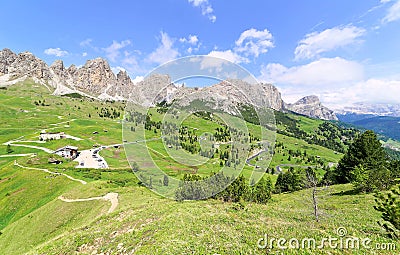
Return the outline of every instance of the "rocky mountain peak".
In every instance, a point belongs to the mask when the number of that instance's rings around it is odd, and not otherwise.
[[[14,62],[17,56],[16,54],[9,49],[7,48],[6,48],[0,51],[0,75],[3,75],[8,73],[8,68],[10,64]]]
[[[64,71],[64,65],[62,60],[55,60],[51,66],[50,67],[50,68],[62,71]]]
[[[111,86],[116,84],[116,78],[109,65],[107,61],[101,58],[97,58],[92,60],[88,60],[81,68],[77,69],[76,76],[74,80],[75,82],[75,88],[93,95],[97,96],[101,94]]]
[[[120,70],[117,75],[117,80],[122,81],[128,81],[128,78],[130,81],[130,77],[129,76],[125,70]]]
[[[66,72],[71,75],[73,75],[77,72],[77,68],[73,63],[71,66],[66,69]]]
[[[46,63],[29,52],[23,52],[19,53],[15,59],[8,68],[8,72],[18,76],[24,76],[31,77],[48,80],[50,78],[50,74],[49,69]]]
[[[54,71],[57,75],[62,75],[65,71],[64,65],[62,60],[55,60],[51,66],[50,65],[50,69]]]
[[[309,95],[311,96],[306,96],[297,101],[295,104],[299,105],[308,104],[319,104],[320,102],[319,98],[317,97],[319,96],[313,95]]]
[[[287,107],[290,110],[297,113],[311,117],[316,118],[327,120],[338,120],[338,119],[334,112],[326,107],[322,105],[318,97],[314,95],[310,95],[312,96],[307,96],[302,98],[293,104],[288,104]]]

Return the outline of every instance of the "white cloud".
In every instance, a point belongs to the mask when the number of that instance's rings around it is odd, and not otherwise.
[[[116,76],[120,71],[126,71],[126,69],[120,66],[115,66],[117,67],[111,67],[111,69]]]
[[[118,42],[114,40],[112,44],[106,48],[104,48],[102,49],[106,52],[106,56],[113,62],[115,62],[118,56],[119,57],[120,55],[120,50],[126,47],[131,44],[131,42],[130,40],[126,40],[119,42]]]
[[[87,38],[89,39],[86,39],[80,42],[80,46],[83,47],[91,46],[91,44],[93,40],[91,38]]]
[[[353,81],[358,81],[363,79],[364,73],[363,66],[356,62],[337,57],[335,58],[322,58],[308,64],[288,68],[280,64],[274,63],[262,67],[259,79],[264,81],[287,85],[301,85],[323,87],[337,86],[343,84]]]
[[[180,38],[179,41],[183,43],[188,43],[192,45],[196,45],[198,42],[199,41],[197,36],[195,35],[190,35],[186,38]]]
[[[172,37],[171,39],[167,33],[161,32],[161,44],[156,50],[149,54],[148,58],[147,59],[149,62],[161,64],[174,59],[180,55],[177,49],[173,48],[174,39],[173,41]]]
[[[247,56],[252,55],[257,57],[262,53],[267,53],[268,49],[274,47],[273,38],[272,34],[266,29],[259,31],[253,28],[242,32],[239,38],[235,43],[236,47],[235,51],[243,53]]]
[[[388,10],[386,16],[382,19],[382,23],[387,23],[395,21],[400,19],[400,0],[396,1]]]
[[[353,98],[353,102],[359,102],[382,103],[400,103],[400,99],[398,95],[400,95],[400,80],[388,80],[374,79],[370,79],[366,81],[359,82],[354,86],[349,88],[349,94],[351,94]]]
[[[84,57],[85,57],[89,54],[87,52],[83,52],[82,55]]]
[[[214,15],[214,11],[211,5],[208,1],[209,0],[188,0],[188,2],[192,4],[195,7],[200,7],[202,12],[202,15],[208,17],[208,18],[211,22],[215,22],[216,20],[216,16]]]
[[[184,43],[191,45],[191,46],[186,49],[187,53],[192,54],[192,52],[198,51],[201,45],[201,43],[200,43],[197,35],[190,35],[186,38],[181,38],[180,37],[179,42]]]
[[[400,104],[400,98],[396,95],[400,95],[400,80],[386,80],[373,78],[363,81],[356,82],[347,86],[344,88],[340,88],[336,90],[326,90],[319,93],[321,100],[324,104],[334,110],[338,110],[342,109],[347,106],[351,106],[355,103],[364,102],[362,103],[381,104],[381,103],[388,104]]]
[[[235,52],[231,50],[219,51],[214,51],[216,50],[209,52],[208,56],[220,58],[230,61],[237,64],[245,62],[246,63],[250,61],[246,58],[239,55]]]
[[[250,63],[250,59],[247,57],[253,56],[256,58],[261,54],[266,53],[268,49],[274,47],[272,34],[266,29],[262,30],[257,30],[252,28],[242,32],[238,39],[235,42],[235,46],[233,49],[223,50],[217,50],[216,48],[207,55],[210,56],[224,59],[232,62],[237,64],[244,63]],[[202,63],[203,67],[219,67],[225,62],[211,59],[212,60],[207,60]]]
[[[132,78],[132,82],[135,84],[144,80],[144,76],[136,76],[133,80]]]
[[[305,96],[310,95],[318,95],[322,103],[332,109],[341,109],[346,106],[350,106],[355,103],[359,102],[374,103],[400,103],[400,99],[398,96],[400,93],[400,79],[385,79],[373,78],[365,79],[364,74],[364,67],[358,63],[337,57],[335,58],[323,58],[305,65],[290,67],[286,67],[280,64],[275,63],[262,67],[261,72],[261,76],[257,79],[267,82],[271,82],[278,86],[283,98],[285,102],[292,103]]]
[[[68,52],[60,49],[61,48],[49,48],[44,51],[44,53],[47,55],[53,55],[59,57],[65,56],[68,55]]]
[[[356,43],[361,42],[359,38],[365,34],[366,30],[352,25],[341,27],[336,27],[319,32],[314,32],[306,35],[304,39],[301,40],[295,50],[295,60],[306,59],[310,59],[315,57],[324,52],[330,51],[350,45]]]

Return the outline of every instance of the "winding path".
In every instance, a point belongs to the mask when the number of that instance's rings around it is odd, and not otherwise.
[[[0,155],[0,158],[13,157],[18,157],[31,156],[36,154],[34,153],[28,153],[26,154],[12,154]]]
[[[118,193],[107,193],[107,194],[101,197],[95,197],[76,199],[68,199],[63,196],[60,196],[57,198],[64,202],[82,202],[96,200],[103,200],[110,201],[111,203],[111,205],[107,213],[112,213],[117,207],[119,202],[118,199]]]
[[[10,145],[20,147],[24,147],[36,149],[44,151],[50,154],[54,153],[54,151],[46,148],[44,147],[35,146],[31,145],[19,144],[13,143],[9,143]]]
[[[37,170],[56,175],[62,175],[71,180],[74,181],[80,182],[82,184],[86,185],[87,183],[86,181],[78,179],[75,178],[63,173],[53,172],[47,169],[37,168],[23,166],[16,162],[16,159],[14,162],[14,165],[25,169]]]
[[[261,154],[265,152],[268,152],[268,150],[266,149],[262,150],[259,150],[257,153],[257,151],[253,153],[253,155],[249,157],[246,161],[246,162],[248,165],[253,166],[255,167],[256,165],[250,163],[250,161],[254,158],[255,158]]]
[[[118,193],[107,193],[107,194],[101,197],[95,197],[79,199],[68,199],[62,196],[60,196],[57,198],[64,202],[81,202],[95,200],[103,200],[110,201],[111,205],[107,213],[110,213],[114,211],[117,207],[119,203],[118,198]],[[79,182],[82,184],[86,185],[87,183],[86,181],[74,178],[70,176],[63,173],[53,172],[47,169],[36,168],[30,167],[26,167],[21,165],[15,161],[14,160],[14,165],[25,169],[37,170],[56,175],[62,175],[66,177],[71,180]]]

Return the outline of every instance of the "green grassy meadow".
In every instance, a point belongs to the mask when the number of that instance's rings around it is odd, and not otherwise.
[[[320,221],[316,222],[312,214],[311,191],[307,189],[291,193],[274,194],[267,204],[246,203],[243,209],[235,203],[212,200],[179,202],[161,197],[142,185],[132,171],[123,147],[103,149],[100,153],[109,165],[110,169],[76,169],[77,162],[66,160],[60,165],[49,164],[48,159],[53,156],[39,149],[15,146],[11,145],[12,152],[8,153],[5,143],[12,140],[20,140],[17,144],[43,147],[53,150],[68,145],[77,146],[82,150],[104,145],[121,144],[123,131],[121,118],[100,117],[101,109],[114,109],[124,115],[124,103],[101,102],[90,99],[52,96],[46,88],[29,80],[0,91],[0,254],[317,254],[399,254],[400,242],[387,238],[385,232],[377,223],[380,218],[379,213],[373,209],[374,199],[372,194],[354,194],[352,185],[337,185],[320,189],[318,193],[319,205],[322,213]],[[276,141],[284,146],[276,147],[269,167],[275,169],[280,166],[284,171],[291,166],[300,167],[313,166],[320,170],[330,163],[337,163],[342,154],[322,146],[308,143],[303,140],[277,133]],[[190,173],[205,176],[220,169],[219,158],[212,158],[202,165],[189,167],[175,160],[168,152],[161,138],[161,133],[145,130],[146,138],[152,140],[135,145],[136,153],[149,153],[157,164],[169,175],[180,178],[186,173]],[[270,250],[259,248],[257,244],[259,239],[264,237],[292,239],[338,237],[336,230],[341,227],[346,228],[346,237],[371,238],[371,248],[349,249],[280,249],[275,246]],[[219,124],[197,116],[190,116],[184,123],[199,136],[205,132],[214,133]],[[115,211],[109,214],[110,201],[97,200],[68,203],[60,200],[59,196],[71,199],[79,199],[103,196],[111,192],[118,193],[118,205]],[[40,130],[59,131],[83,139],[79,141],[66,139],[37,143]],[[299,128],[312,134],[323,121],[292,115],[298,122]],[[289,150],[306,152],[308,158],[318,158],[318,162],[310,162],[301,157],[289,157]],[[61,175],[47,173],[38,169],[46,169],[88,182],[84,184]],[[249,131],[257,138],[260,128],[248,122]],[[250,178],[253,167],[246,165],[242,172],[245,177]],[[151,116],[158,122],[162,116],[154,109],[150,109]],[[377,244],[383,244],[392,249],[378,250]],[[268,173],[274,184],[278,174]],[[229,144],[221,144],[219,150],[228,149]],[[35,153],[34,155],[19,157],[15,154]],[[177,155],[183,158],[187,155],[177,151]],[[14,163],[28,167],[35,169],[22,168]],[[199,161],[205,158],[197,155]]]

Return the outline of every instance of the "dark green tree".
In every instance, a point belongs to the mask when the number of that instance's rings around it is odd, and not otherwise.
[[[297,171],[293,168],[291,167],[287,172],[279,174],[275,185],[275,192],[277,193],[286,192],[290,192],[300,190],[302,187],[303,176]]]
[[[355,139],[353,143],[349,146],[348,150],[340,161],[332,177],[334,183],[345,183],[352,182],[359,179],[358,174],[365,174],[363,171],[367,171],[369,176],[369,172],[378,169],[382,169],[382,166],[386,166],[387,156],[381,144],[376,135],[373,131],[369,130],[362,134],[362,135]],[[357,167],[362,169],[356,169]],[[359,170],[365,169],[362,171]]]
[[[268,202],[268,201],[271,197],[272,187],[272,183],[270,178],[268,176],[265,180],[265,178],[261,178],[259,182],[254,186],[252,193],[252,197],[254,201],[255,202],[264,204]]]
[[[163,181],[163,185],[166,186],[170,185],[169,184],[169,179],[167,175],[164,175]]]
[[[13,149],[12,149],[10,144],[8,144],[6,150],[7,154],[9,154],[13,152]]]

